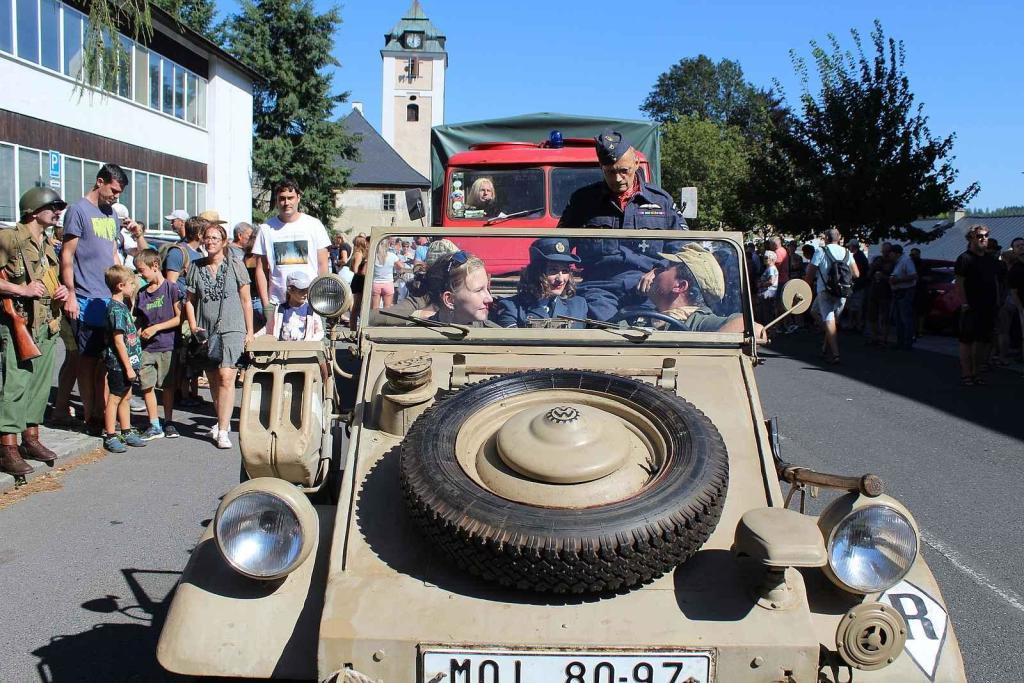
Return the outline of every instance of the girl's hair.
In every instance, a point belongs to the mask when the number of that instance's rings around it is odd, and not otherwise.
[[[361,254],[365,262],[365,258],[368,254],[368,239],[362,235],[357,235],[353,240],[351,254],[347,266],[354,271],[355,261],[356,254]]]
[[[454,291],[464,285],[469,274],[478,269],[485,269],[484,261],[473,255],[465,252],[455,252],[440,259],[431,266],[426,272],[423,279],[423,286],[432,303],[439,306],[443,303],[441,299],[444,291]],[[465,259],[464,263],[454,263],[453,259],[459,254],[463,254]]]
[[[523,294],[538,300],[552,296],[549,284],[546,278],[546,261],[532,262],[522,270],[518,287],[518,293]],[[569,298],[575,295],[576,285],[571,275],[561,295],[564,298]]]
[[[492,193],[496,200],[496,193],[493,181],[490,177],[478,177],[472,184],[466,200],[467,205],[472,206],[477,206],[480,201],[479,193],[482,186],[485,183],[490,184]]]
[[[382,239],[378,244],[375,253],[375,265],[383,265],[388,249],[388,242]]]
[[[122,265],[113,265],[106,270],[104,275],[106,285],[113,295],[116,291],[119,284],[132,282],[136,276],[130,269]]]

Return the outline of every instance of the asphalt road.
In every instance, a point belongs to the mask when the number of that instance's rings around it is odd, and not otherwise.
[[[958,388],[954,357],[929,351],[869,353],[857,338],[845,342],[841,367],[819,365],[814,341],[809,334],[785,336],[756,371],[766,416],[779,416],[784,457],[790,462],[846,473],[876,472],[885,480],[888,491],[910,506],[924,533],[926,556],[943,589],[973,682],[1020,681],[1024,663],[1020,635],[1024,630],[1023,501],[1017,493],[1024,451],[1024,378],[1017,372],[992,376],[987,387]],[[208,414],[183,417],[183,439],[157,441],[122,455],[109,455],[64,474],[59,490],[40,492],[0,512],[0,681],[16,683],[40,681],[169,681],[155,662],[154,649],[168,597],[195,541],[214,513],[219,497],[237,481],[238,451],[218,451],[202,435],[213,420]]]

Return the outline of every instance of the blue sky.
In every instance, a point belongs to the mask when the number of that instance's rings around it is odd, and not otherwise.
[[[643,3],[584,1],[457,2],[452,0],[420,0],[428,17],[446,34],[449,59],[445,121],[451,123],[541,111],[643,118],[639,107],[660,74],[680,59],[704,53],[713,59],[730,58],[740,63],[748,80],[764,87],[779,79],[792,103],[800,93],[788,53],[793,48],[806,57],[812,38],[823,42],[830,31],[851,48],[849,29],[856,28],[867,38],[875,18],[881,19],[887,35],[904,41],[907,50],[906,71],[918,102],[923,102],[934,135],[956,134],[955,152],[959,188],[978,180],[982,191],[970,205],[991,208],[1024,203],[1024,2],[813,2],[801,0],[754,2],[649,0]],[[341,63],[334,80],[338,91],[350,91],[350,100],[363,102],[367,119],[379,130],[381,105],[381,57],[384,34],[402,17],[412,0],[351,0],[341,4],[343,23],[335,39],[335,55]],[[221,13],[236,11],[237,0],[217,0]],[[318,8],[330,3],[316,0]]]

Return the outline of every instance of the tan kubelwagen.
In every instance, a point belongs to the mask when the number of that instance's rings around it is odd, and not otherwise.
[[[922,555],[915,518],[870,475],[845,478],[783,463],[773,422],[764,419],[754,378],[757,350],[740,234],[690,231],[475,229],[416,229],[417,233],[449,239],[469,252],[483,240],[503,240],[502,249],[527,253],[535,238],[566,237],[574,254],[598,255],[610,264],[623,253],[661,254],[665,259],[646,302],[575,272],[576,297],[604,288],[626,306],[608,321],[541,315],[513,328],[422,313],[398,319],[371,312],[363,300],[358,334],[337,323],[352,301],[346,285],[334,275],[318,278],[309,298],[331,332],[325,342],[255,342],[243,392],[240,438],[245,481],[226,494],[182,575],[161,634],[157,654],[164,668],[186,675],[399,683],[603,683],[965,681],[961,654],[938,586]],[[834,499],[817,518],[799,511],[807,485],[833,489]],[[488,272],[495,299],[514,296],[524,283],[513,274]],[[784,306],[799,313],[810,304],[810,290],[798,281],[783,292]],[[373,230],[370,248],[393,233],[393,228]]]

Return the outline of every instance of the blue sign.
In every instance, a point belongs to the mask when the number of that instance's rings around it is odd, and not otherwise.
[[[49,174],[51,178],[60,178],[61,174],[61,156],[59,152],[55,151],[49,151]]]

